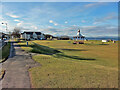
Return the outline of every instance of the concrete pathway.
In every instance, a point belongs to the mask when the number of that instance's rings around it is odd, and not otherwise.
[[[10,55],[8,59],[8,60],[3,63],[2,67],[5,71],[6,69],[6,71],[5,75],[2,81],[2,88],[30,88],[31,86],[30,80],[29,76],[28,69],[35,66],[37,66],[40,64],[36,63],[33,59],[32,61],[31,54],[27,53],[26,53],[23,51],[22,50],[17,43],[12,43],[11,46],[12,44],[11,51]]]

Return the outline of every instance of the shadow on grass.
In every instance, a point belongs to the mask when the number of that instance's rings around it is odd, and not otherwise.
[[[110,45],[108,44],[97,44],[100,45]]]
[[[28,45],[15,45],[15,47],[31,47],[32,49],[31,48],[30,52],[35,53],[41,54],[52,55],[58,53],[59,53],[61,52],[57,50],[46,46],[41,45],[34,43],[31,45],[26,46]]]
[[[71,51],[86,51],[88,50],[82,49],[61,49],[59,50]]]
[[[86,43],[86,44],[83,45],[110,45],[108,44],[93,44],[95,43],[91,44]]]
[[[52,55],[58,53],[59,53],[61,52],[52,48],[50,48],[46,46],[35,44],[30,46],[33,48],[31,52],[36,53],[44,54],[48,55]]]
[[[31,47],[31,45],[26,46],[28,45],[14,45],[14,47]]]
[[[72,56],[66,55],[62,52],[61,52],[58,50],[45,46],[34,43],[32,44],[34,45],[27,45],[29,46],[25,45],[21,45],[19,46],[26,47],[30,47],[33,49],[29,52],[35,53],[48,55],[52,55],[57,58],[61,58],[64,57],[72,59],[81,60],[95,60],[97,59],[89,58],[84,58],[76,56]],[[86,51],[88,50],[83,50],[77,49],[79,50],[75,49],[64,49],[62,50],[75,51]]]
[[[97,59],[89,58],[84,58],[76,56],[69,56],[62,53],[60,54],[55,54],[57,55],[55,57],[59,58],[64,57],[72,59],[81,60],[95,60]]]

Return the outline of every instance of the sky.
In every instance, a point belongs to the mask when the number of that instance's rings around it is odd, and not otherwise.
[[[7,23],[8,25],[8,31],[11,31],[16,27],[20,28],[22,32],[25,31],[39,31],[46,34],[50,34],[56,36],[62,36],[64,35],[73,36],[77,35],[77,32],[79,28],[81,30],[81,34],[87,37],[107,36],[117,36],[118,34],[118,3],[116,2],[2,2],[0,5],[0,6],[2,9],[2,11],[0,11],[0,21],[1,19],[3,23]],[[1,31],[6,32],[5,29],[5,24],[1,24],[2,28]]]

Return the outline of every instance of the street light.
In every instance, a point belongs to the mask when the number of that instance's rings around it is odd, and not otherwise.
[[[8,28],[7,24],[8,25],[7,23],[1,23],[6,25],[6,34],[8,29]],[[9,36],[9,38],[10,38],[10,37]]]
[[[8,29],[7,27],[7,23],[1,23],[6,25],[6,33]]]

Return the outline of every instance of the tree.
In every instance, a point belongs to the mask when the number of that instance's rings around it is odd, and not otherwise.
[[[21,28],[19,27],[15,27],[12,33],[12,37],[13,36],[16,38],[20,38],[20,36]]]

